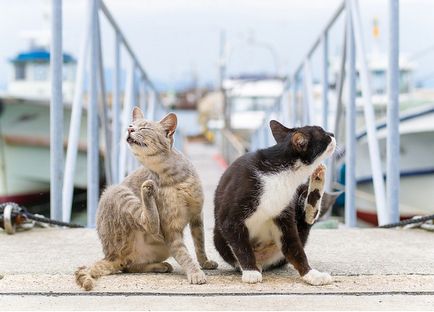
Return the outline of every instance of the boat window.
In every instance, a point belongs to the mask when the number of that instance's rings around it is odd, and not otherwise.
[[[16,63],[15,66],[15,80],[25,80],[26,78],[26,68],[24,63]]]
[[[35,63],[33,66],[33,72],[34,80],[39,81],[44,81],[48,80],[48,65],[44,63]]]

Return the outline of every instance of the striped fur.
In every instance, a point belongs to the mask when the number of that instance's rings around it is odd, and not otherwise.
[[[133,153],[143,166],[128,176],[121,184],[108,187],[101,195],[97,217],[97,229],[103,248],[104,258],[90,267],[80,267],[75,274],[77,283],[86,290],[93,289],[96,278],[118,272],[140,273],[153,272],[172,272],[172,267],[164,261],[172,255],[184,270],[190,283],[201,284],[207,281],[202,269],[217,269],[217,263],[208,259],[205,251],[203,223],[202,217],[203,195],[201,184],[195,169],[187,158],[173,148],[173,136],[176,126],[176,115],[169,114],[159,122],[144,121],[142,112],[136,107],[133,112],[133,121],[128,130],[127,140]],[[183,231],[187,224],[190,224],[198,261],[193,260],[184,244]]]

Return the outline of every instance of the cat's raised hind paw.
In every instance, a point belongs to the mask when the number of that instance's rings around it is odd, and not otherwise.
[[[321,164],[316,167],[311,176],[312,181],[314,185],[319,187],[322,188],[325,180],[326,168],[327,167],[323,164]]]
[[[309,181],[308,192],[305,205],[305,222],[311,225],[314,224],[318,217],[320,213],[321,204],[321,200],[324,190],[325,179],[326,169],[326,165],[320,164],[313,172],[310,177]]]
[[[147,180],[141,184],[141,190],[143,195],[152,196],[155,194],[157,188],[156,183],[152,180]]]
[[[206,277],[206,276],[203,271],[199,271],[193,273],[187,274],[188,281],[192,284],[204,284],[207,282]]]
[[[218,265],[218,263],[212,260],[206,260],[206,261],[200,264],[202,268],[203,269],[208,270],[212,270],[217,269]]]
[[[331,284],[333,280],[330,274],[325,272],[320,272],[314,269],[311,269],[307,274],[302,277],[303,280],[307,283],[311,285],[315,285],[315,286]]]
[[[262,276],[261,272],[254,270],[244,270],[246,271],[242,271],[242,281],[245,283],[252,283],[250,284],[262,282]]]

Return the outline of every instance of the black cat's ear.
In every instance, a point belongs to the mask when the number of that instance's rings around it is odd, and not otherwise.
[[[275,139],[277,143],[279,143],[283,142],[285,138],[290,131],[290,129],[282,125],[282,124],[275,120],[271,120],[269,124],[272,132],[272,134]]]
[[[142,111],[139,107],[134,107],[132,113],[132,120],[135,121],[139,119],[144,119],[144,115]]]
[[[175,132],[177,125],[177,116],[173,113],[168,113],[160,122],[161,126],[162,125],[166,132],[166,136],[168,137],[172,137]]]
[[[297,132],[292,135],[292,143],[299,152],[304,152],[307,150],[308,144],[308,139],[305,134],[304,134],[300,132]]]

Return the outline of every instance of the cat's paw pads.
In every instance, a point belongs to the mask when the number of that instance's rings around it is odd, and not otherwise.
[[[154,195],[157,187],[155,182],[151,180],[146,180],[146,181],[142,183],[141,188],[143,193],[149,195],[149,196]]]
[[[242,281],[245,283],[257,283],[262,282],[262,276],[261,272],[254,270],[248,270],[242,272]]]
[[[208,270],[212,270],[217,269],[218,265],[218,263],[212,260],[207,260],[201,264],[202,269]]]
[[[207,282],[206,277],[206,276],[203,271],[199,271],[187,275],[188,281],[192,284],[204,284]]]
[[[326,172],[326,166],[323,164],[321,164],[317,167],[316,167],[311,176],[314,181],[318,181],[319,182],[324,181]]]
[[[311,285],[319,286],[320,285],[325,285],[329,284],[333,282],[333,280],[330,274],[325,272],[320,272],[314,269],[311,269],[307,274],[302,277],[303,280],[307,283]]]

